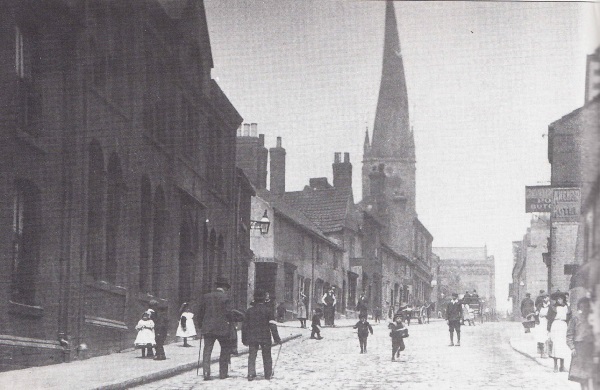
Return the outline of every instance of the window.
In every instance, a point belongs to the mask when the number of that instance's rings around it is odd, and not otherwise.
[[[158,187],[155,194],[154,201],[153,241],[152,275],[152,282],[151,286],[153,294],[157,296],[162,292],[161,290],[162,286],[161,283],[164,265],[163,262],[163,255],[165,240],[165,227],[167,215],[165,198],[162,188]]]
[[[293,302],[294,296],[294,269],[293,267],[285,266],[284,292],[284,298],[286,302]]]
[[[339,260],[341,256],[341,253],[337,251],[334,250],[333,253],[333,268],[336,269],[339,267]]]
[[[101,278],[102,274],[102,247],[104,235],[102,227],[104,216],[104,159],[102,150],[99,143],[95,140],[90,143],[89,152],[88,181],[88,197],[87,195],[88,209],[87,224],[88,226],[87,271],[89,275],[96,280]]]
[[[24,29],[19,26],[15,27],[15,69],[18,82],[18,119],[21,129],[34,136],[39,134],[42,111],[41,87],[37,81],[36,76],[39,72],[40,65],[39,40],[37,33],[30,29]]]
[[[34,184],[26,180],[16,180],[15,185],[15,192],[13,206],[13,239],[12,284],[11,301],[30,305],[34,305],[39,258],[41,224],[40,207],[40,192]]]
[[[121,215],[122,201],[122,190],[123,188],[121,166],[117,155],[113,154],[110,158],[108,168],[107,203],[106,238],[106,259],[104,272],[107,282],[116,283],[118,268],[118,241]]]
[[[151,183],[147,176],[143,176],[141,186],[140,220],[140,242],[139,287],[141,292],[149,292],[150,273],[149,262],[150,231],[152,219],[152,202]]]

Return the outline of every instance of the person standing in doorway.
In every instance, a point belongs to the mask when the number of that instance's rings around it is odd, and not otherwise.
[[[199,306],[197,318],[201,333],[205,340],[203,355],[203,368],[204,380],[210,380],[210,364],[212,351],[216,340],[218,340],[221,349],[219,359],[219,375],[220,379],[226,379],[228,374],[229,349],[228,351],[230,333],[229,318],[232,307],[231,299],[228,293],[231,286],[226,279],[219,277],[216,282],[216,291],[204,295]]]
[[[460,329],[461,321],[463,317],[462,306],[458,298],[458,294],[453,292],[451,301],[448,303],[446,311],[446,320],[449,327],[450,337],[450,342],[449,346],[460,346]],[[457,337],[457,342],[458,343],[454,344],[454,334],[455,330]]]
[[[322,302],[324,306],[323,313],[324,311],[324,321],[326,326],[335,326],[334,322],[335,316],[335,308],[336,302],[335,291],[332,286],[322,297]]]

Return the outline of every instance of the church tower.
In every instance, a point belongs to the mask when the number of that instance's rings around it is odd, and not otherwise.
[[[386,8],[382,75],[371,141],[367,133],[365,140],[362,172],[363,192],[363,199],[373,202],[370,173],[382,170],[385,175],[384,186],[385,216],[389,225],[387,243],[400,253],[412,259],[413,222],[416,218],[416,168],[414,139],[409,119],[408,98],[403,62],[394,7],[392,1],[386,1]]]

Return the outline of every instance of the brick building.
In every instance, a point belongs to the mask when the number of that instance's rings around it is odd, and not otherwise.
[[[234,164],[235,132],[242,119],[210,75],[213,63],[203,2],[198,0],[154,1],[4,1],[0,18],[0,84],[4,92],[0,97],[0,126],[2,130],[0,240],[0,311],[5,314],[0,324],[1,370],[67,361],[131,348],[135,337],[134,327],[151,299],[157,299],[164,316],[175,316],[181,302],[195,299],[210,288],[217,275],[239,278],[250,255],[247,225],[253,188]],[[245,301],[245,284],[234,284],[235,301]]]
[[[540,290],[547,291],[548,281],[548,269],[545,262],[550,234],[550,217],[548,213],[541,213],[533,215],[526,233],[521,241],[517,241],[513,242],[513,260],[512,283],[511,290],[508,294],[512,297],[513,309],[513,314],[516,319],[520,319],[520,303],[525,297],[525,293],[530,293],[533,299],[538,295]]]

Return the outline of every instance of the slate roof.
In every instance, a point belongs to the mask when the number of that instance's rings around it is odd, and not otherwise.
[[[316,235],[326,241],[331,245],[341,250],[339,246],[324,235],[323,231],[314,223],[300,210],[285,201],[281,195],[276,195],[265,189],[257,190],[257,195],[266,201],[279,213],[294,223]]]
[[[307,186],[303,191],[286,192],[277,197],[297,209],[307,216],[319,229],[325,233],[330,233],[338,231],[346,227],[356,231],[358,230],[359,222],[359,218],[354,211],[353,199],[352,192],[347,189],[337,188],[314,189]]]

